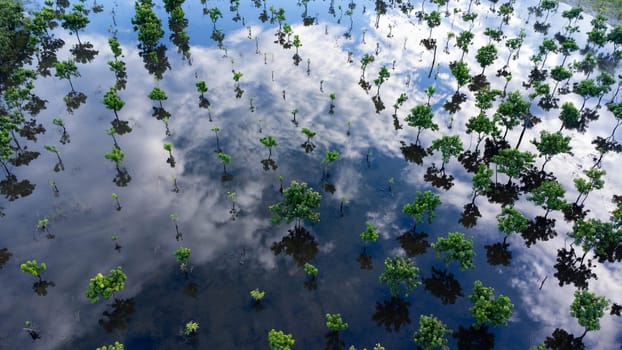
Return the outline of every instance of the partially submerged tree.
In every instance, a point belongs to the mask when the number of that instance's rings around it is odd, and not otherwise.
[[[441,204],[440,196],[428,190],[424,192],[417,191],[416,196],[412,203],[409,203],[403,206],[402,212],[406,214],[414,217],[414,228],[418,224],[423,223],[424,219],[424,215],[428,214],[427,215],[428,223],[431,224],[435,216],[434,212],[437,207]]]
[[[123,290],[128,276],[123,272],[120,266],[119,267],[112,269],[109,274],[104,276],[101,272],[94,277],[90,279],[86,294],[87,298],[94,304],[98,302],[100,297],[102,297],[107,300],[116,293]]]
[[[526,230],[529,226],[529,220],[518,210],[513,207],[503,207],[501,213],[496,216],[498,225],[498,229],[505,234],[503,242],[505,244],[507,237],[513,234],[517,234],[521,233]]]
[[[477,280],[474,283],[474,287],[473,294],[469,296],[469,299],[473,305],[469,310],[475,319],[474,325],[477,327],[487,324],[494,326],[506,325],[509,318],[511,317],[514,306],[511,302],[509,297],[500,294],[496,299],[493,295],[494,288],[484,286],[481,281]]]
[[[442,162],[441,171],[444,171],[445,164],[449,161],[451,157],[458,157],[464,149],[461,141],[459,135],[455,135],[451,136],[443,136],[440,138],[433,141],[430,150],[435,151],[440,150],[441,154]]]
[[[571,316],[577,318],[579,325],[585,328],[585,330],[581,338],[589,331],[600,330],[600,319],[604,314],[605,309],[609,306],[609,301],[603,296],[599,296],[585,289],[581,289],[574,292],[574,299],[570,307]]]
[[[535,145],[538,151],[540,156],[546,158],[542,165],[541,171],[544,171],[544,168],[548,162],[552,159],[553,156],[560,154],[568,154],[572,155],[570,143],[570,137],[566,137],[560,132],[551,133],[543,129],[540,134],[540,141],[534,139],[530,142]]]
[[[268,336],[268,341],[270,350],[291,350],[291,347],[294,345],[295,341],[291,334],[286,334],[282,331],[277,331],[274,329],[270,329]]]
[[[35,260],[30,260],[23,263],[20,265],[20,269],[25,273],[27,273],[38,279],[40,282],[42,281],[41,272],[46,270],[47,269],[47,265],[43,262],[39,263]]]
[[[551,210],[561,210],[566,209],[569,205],[564,198],[565,194],[565,191],[563,187],[558,181],[552,180],[544,181],[537,187],[531,191],[531,196],[526,197],[529,201],[533,201],[534,203],[543,207],[546,211],[544,218],[546,219]]]
[[[447,335],[452,333],[451,329],[448,329],[444,323],[434,315],[420,315],[419,322],[419,328],[413,335],[414,342],[419,345],[422,349],[427,350],[438,348],[442,350],[449,350]]]
[[[429,129],[435,131],[439,129],[439,127],[433,120],[434,115],[430,106],[426,105],[417,105],[411,109],[409,115],[405,119],[409,126],[418,128],[416,142],[418,142],[420,133],[422,129]]]
[[[334,331],[339,331],[347,329],[349,327],[348,323],[347,323],[343,321],[340,313],[332,314],[328,313],[324,316],[326,316],[326,327],[331,331],[336,332]]]
[[[384,260],[385,271],[380,275],[379,280],[388,286],[392,295],[397,296],[401,294],[408,296],[409,292],[421,284],[419,273],[419,268],[415,266],[412,260],[398,256],[391,258],[389,257]]]
[[[436,251],[439,258],[443,253],[445,254],[444,261],[446,263],[453,261],[457,261],[460,265],[460,270],[463,271],[469,269],[475,268],[473,261],[475,254],[473,247],[474,240],[472,237],[468,239],[464,237],[464,234],[460,232],[449,232],[446,238],[444,237],[439,237],[436,242],[431,244],[431,245]]]
[[[319,222],[320,218],[320,214],[314,211],[320,206],[321,195],[317,192],[313,191],[311,188],[307,189],[307,184],[303,182],[292,181],[289,186],[283,190],[283,201],[269,206],[269,210],[272,215],[272,222],[276,224],[284,221],[288,224],[295,220],[295,226],[299,228],[302,220],[307,220],[313,223]]]

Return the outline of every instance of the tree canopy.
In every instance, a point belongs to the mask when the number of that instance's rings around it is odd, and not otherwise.
[[[288,224],[297,219],[296,226],[299,226],[300,220],[307,220],[313,223],[319,222],[320,218],[320,213],[313,211],[320,206],[321,195],[317,192],[313,191],[311,188],[307,189],[307,184],[303,182],[292,181],[289,186],[283,190],[283,201],[269,206],[269,210],[272,215],[272,222],[276,224],[284,221]]]

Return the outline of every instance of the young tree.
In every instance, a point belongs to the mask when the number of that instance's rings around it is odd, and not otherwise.
[[[480,164],[476,172],[472,178],[472,185],[474,194],[473,201],[474,202],[476,196],[480,194],[488,193],[491,187],[491,183],[490,179],[493,174],[493,170],[489,168],[486,164]]]
[[[162,107],[163,109],[162,101],[168,99],[166,92],[157,86],[152,89],[148,96],[152,101],[158,101],[161,109]]]
[[[213,29],[216,30],[216,23],[219,18],[223,18],[223,16],[219,8],[217,7],[213,7],[215,8],[210,8],[207,12],[213,24]]]
[[[231,163],[232,159],[233,158],[229,155],[222,152],[218,152],[218,157],[220,161],[223,165],[223,170],[224,174],[227,174],[226,165]]]
[[[111,270],[109,274],[105,276],[101,273],[99,273],[94,277],[90,279],[86,294],[87,298],[94,304],[99,301],[100,296],[107,300],[115,293],[123,290],[127,276],[122,270],[120,266]]]
[[[315,278],[316,278],[319,272],[318,268],[311,264],[307,262],[303,265],[303,269],[307,275],[314,279]]]
[[[80,77],[80,74],[76,65],[74,61],[70,59],[65,61],[58,61],[54,63],[55,73],[55,77],[62,79],[68,79],[72,92],[76,91],[75,90],[70,77]]]
[[[598,296],[589,290],[581,289],[574,292],[574,299],[570,307],[571,316],[577,318],[579,324],[586,329],[581,337],[582,338],[589,331],[600,330],[600,319],[604,314],[605,309],[609,306],[609,301],[603,296]]]
[[[432,40],[431,39],[432,33],[433,28],[437,27],[441,24],[441,20],[440,13],[436,10],[424,15],[424,19],[426,22],[430,30],[429,29],[429,34],[428,41]]]
[[[191,252],[192,251],[188,248],[184,247],[179,247],[174,253],[177,263],[179,263],[180,270],[186,272],[188,268],[188,263]]]
[[[81,4],[74,4],[71,12],[68,12],[62,15],[62,22],[61,26],[66,29],[72,32],[76,35],[78,42],[81,46],[79,35],[79,31],[85,28],[88,24],[90,22],[88,16],[88,10]]]
[[[496,216],[498,225],[498,229],[505,234],[503,242],[505,244],[507,237],[512,234],[517,233],[521,233],[526,230],[529,226],[529,220],[518,210],[512,207],[503,207],[501,213]]]
[[[540,134],[540,141],[534,139],[530,142],[534,144],[539,152],[539,156],[546,158],[542,166],[541,171],[543,171],[546,164],[550,161],[553,156],[560,154],[568,154],[572,155],[570,143],[570,137],[566,137],[560,132],[551,133],[543,129]]]
[[[361,79],[363,79],[365,78],[365,74],[366,68],[370,62],[371,63],[374,62],[375,58],[374,55],[368,54],[364,54],[360,61],[361,63]]]
[[[496,60],[498,56],[497,51],[495,45],[489,44],[479,48],[476,55],[476,59],[482,68],[482,71],[480,75],[484,75],[485,70],[487,66],[489,66]]]
[[[419,276],[419,268],[415,266],[412,260],[398,256],[391,258],[389,257],[384,260],[385,271],[380,275],[379,280],[388,286],[392,295],[397,296],[403,293],[407,298],[409,292],[421,284]]]
[[[417,191],[416,196],[412,203],[409,203],[403,206],[402,212],[415,218],[414,229],[417,224],[423,223],[424,215],[427,214],[428,222],[430,225],[435,216],[434,212],[437,207],[442,203],[439,196],[428,190],[424,192]]]
[[[456,38],[456,46],[460,48],[462,52],[461,56],[459,61],[463,61],[464,55],[468,52],[469,46],[473,43],[474,35],[471,31],[467,30],[465,30],[460,33]]]
[[[25,273],[27,273],[38,279],[40,283],[42,281],[41,272],[46,270],[48,266],[44,263],[39,263],[38,264],[36,260],[30,260],[23,263],[20,265],[20,269]]]
[[[369,223],[366,223],[366,228],[364,232],[363,232],[359,235],[361,239],[365,242],[376,242],[379,236],[379,235],[375,226]]]
[[[275,139],[271,136],[267,136],[260,139],[260,142],[269,149],[269,155],[268,159],[272,158],[271,157],[271,148],[277,146],[277,143]]]
[[[528,200],[532,201],[536,204],[542,206],[546,211],[544,218],[546,219],[551,210],[563,210],[569,206],[565,199],[564,200],[565,191],[562,185],[558,181],[552,180],[551,181],[547,180],[542,182],[539,186],[532,190],[532,195],[527,197]]]
[[[120,173],[120,168],[122,165],[124,158],[124,153],[119,147],[115,146],[114,145],[111,151],[112,152],[106,152],[104,156],[105,158],[114,162],[117,169]]]
[[[104,96],[103,102],[106,107],[107,108],[114,111],[115,119],[119,120],[118,114],[117,112],[121,110],[124,106],[125,102],[116,94],[117,90],[115,86],[112,86]]]
[[[295,341],[291,334],[286,334],[282,331],[277,331],[274,329],[269,330],[268,338],[269,346],[270,350],[291,350],[291,347],[294,345]]]
[[[461,60],[461,61],[451,63],[450,66],[451,71],[457,82],[458,86],[455,93],[459,93],[461,87],[465,85],[471,81],[471,76],[469,70],[468,64]]]
[[[478,327],[488,323],[493,326],[506,325],[509,318],[511,317],[514,306],[511,302],[509,297],[500,294],[496,299],[493,297],[494,288],[484,286],[481,281],[477,280],[474,283],[474,289],[473,294],[469,296],[469,299],[473,305],[469,310],[475,319],[475,326]]]
[[[576,129],[580,127],[580,123],[581,114],[579,110],[575,106],[572,102],[568,101],[561,105],[561,111],[559,117],[562,123],[560,127],[559,131],[561,131],[565,128],[572,129]]]
[[[591,191],[604,188],[604,182],[602,178],[606,173],[607,171],[594,167],[584,171],[584,172],[587,177],[587,180],[583,178],[576,178],[573,180],[575,187],[579,193],[578,197],[575,201],[575,204],[579,204],[579,200],[581,200],[580,206],[581,204],[582,206]]]
[[[556,82],[552,91],[551,96],[554,96],[557,89],[559,83],[572,77],[572,72],[564,67],[560,65],[558,65],[551,69],[551,78]]]
[[[317,192],[313,191],[311,188],[307,189],[307,184],[303,182],[292,181],[289,186],[283,190],[283,201],[269,206],[269,210],[272,215],[272,222],[277,224],[284,220],[288,224],[296,220],[295,227],[299,227],[301,220],[307,220],[313,223],[319,222],[320,218],[320,214],[313,211],[320,206],[321,195]]]
[[[478,115],[469,119],[466,124],[466,133],[470,134],[474,132],[477,133],[477,142],[475,148],[476,152],[477,151],[481,143],[486,136],[491,136],[495,137],[500,132],[496,126],[496,118],[489,119],[485,113],[479,113]]]
[[[323,171],[323,177],[327,177],[329,176],[328,171],[330,167],[331,164],[337,160],[338,160],[339,156],[339,152],[335,150],[327,150],[326,153],[325,158],[320,162],[325,165],[324,166]]]
[[[491,158],[491,161],[497,165],[497,171],[506,174],[509,178],[508,183],[511,183],[512,178],[519,176],[526,168],[532,166],[534,162],[534,155],[527,151],[526,152],[522,152],[516,149],[503,149],[496,155]]]
[[[505,139],[509,130],[520,124],[520,122],[529,116],[529,111],[530,103],[522,97],[519,91],[514,91],[509,93],[504,101],[499,104],[495,115],[505,128],[505,130],[502,138]]]
[[[587,220],[580,219],[576,221],[572,231],[567,235],[574,240],[573,243],[582,247],[584,251],[581,261],[581,264],[589,251],[593,251],[600,261],[607,261],[614,262],[613,253],[618,246],[622,244],[622,230],[616,229],[611,222],[605,222],[592,218]]]
[[[447,334],[451,334],[452,332],[443,322],[433,315],[420,315],[419,322],[419,328],[413,335],[414,342],[420,346],[424,350],[430,350],[434,348],[438,348],[442,350],[449,350],[448,343]]]
[[[444,262],[447,263],[454,261],[459,262],[461,271],[469,269],[475,268],[473,261],[475,254],[473,247],[473,238],[466,239],[463,233],[459,232],[449,232],[446,238],[444,237],[439,237],[436,242],[430,245],[436,250],[438,258],[445,252]]]
[[[96,350],[124,350],[125,348],[123,344],[116,341],[115,342],[115,343],[111,345],[104,345],[100,347],[97,347]]]
[[[409,126],[418,128],[417,137],[416,139],[418,143],[420,133],[422,129],[429,129],[435,131],[439,129],[439,127],[433,120],[434,115],[430,106],[426,105],[417,105],[411,109],[409,114],[405,119]]]
[[[346,330],[349,326],[348,323],[347,323],[343,321],[340,313],[332,314],[328,313],[324,316],[326,316],[326,326],[330,331],[337,332],[342,330]]]
[[[378,74],[378,78],[374,79],[373,81],[374,83],[377,87],[377,92],[376,96],[379,96],[379,93],[381,85],[390,77],[390,73],[386,66],[382,66]]]
[[[554,40],[550,38],[544,38],[542,43],[538,48],[538,54],[541,58],[541,63],[540,70],[542,70],[543,69],[549,54],[552,53],[556,53],[558,49],[558,48]]]
[[[441,171],[444,171],[445,164],[449,161],[452,156],[457,157],[461,154],[463,150],[463,145],[458,134],[453,136],[443,136],[440,138],[433,141],[430,150],[435,151],[441,150],[442,162]]]
[[[201,97],[204,97],[204,93],[208,91],[209,89],[207,86],[205,81],[201,80],[202,81],[197,81],[195,85],[197,90],[201,95]]]

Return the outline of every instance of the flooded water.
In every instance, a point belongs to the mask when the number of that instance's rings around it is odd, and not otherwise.
[[[70,51],[79,39],[60,26],[49,31],[66,43],[57,52],[58,61],[76,57],[79,76],[65,79],[37,74],[33,93],[48,102],[34,118],[47,129],[34,140],[16,132],[11,159],[26,159],[29,151],[41,153],[26,166],[7,159],[2,187],[0,245],[0,349],[90,349],[120,341],[128,349],[266,349],[271,328],[293,334],[296,349],[360,349],[380,343],[387,349],[414,348],[413,333],[419,328],[419,315],[434,314],[453,331],[448,337],[451,349],[524,349],[548,341],[549,348],[560,349],[559,328],[579,338],[585,330],[569,312],[576,286],[571,282],[560,286],[559,250],[570,251],[573,223],[560,211],[549,212],[526,199],[539,180],[544,157],[536,157],[533,170],[511,178],[500,172],[490,177],[495,193],[473,195],[472,170],[485,161],[496,170],[483,140],[476,150],[477,134],[467,134],[466,121],[480,113],[470,86],[458,86],[449,66],[463,55],[454,37],[471,26],[462,19],[470,3],[464,0],[440,7],[440,25],[432,28],[417,16],[422,7],[427,15],[438,8],[433,2],[415,2],[410,10],[404,1],[258,1],[191,1],[181,4],[185,21],[173,21],[161,2],[153,7],[165,33],[149,53],[133,27],[134,3],[104,1],[102,13],[89,12],[90,23],[79,34],[80,42],[99,52],[90,60]],[[507,133],[508,146],[539,155],[533,143],[542,130],[560,130],[559,108],[544,109],[528,84],[534,64],[531,59],[544,39],[564,30],[566,4],[548,15],[548,34],[543,33],[544,14],[529,13],[535,2],[515,2],[507,23],[484,1],[472,4],[474,40],[463,57],[473,76],[482,72],[475,55],[490,39],[482,33],[489,27],[503,30],[496,61],[483,69],[491,88],[520,93],[539,122],[521,132],[522,122]],[[572,154],[555,155],[544,168],[566,188],[565,199],[572,204],[579,194],[572,181],[594,166],[606,171],[604,188],[592,191],[584,202],[585,217],[608,221],[622,182],[616,175],[621,154],[612,151],[601,155],[591,142],[599,136],[617,145],[616,120],[605,104],[616,97],[617,79],[597,110],[597,95],[584,104],[600,118],[589,122],[584,132],[565,127],[561,133],[571,137]],[[589,290],[610,300],[598,331],[590,331],[581,339],[588,349],[614,349],[622,343],[622,319],[610,313],[611,306],[622,304],[621,253],[602,263],[590,253],[592,278],[587,279]],[[295,179],[321,193],[319,223],[273,224],[267,207],[284,199],[280,189]],[[510,298],[515,308],[506,326],[475,328],[469,298],[476,280]],[[418,266],[423,284],[406,296],[392,297],[388,287],[379,281],[386,257],[407,256]],[[476,269],[461,271],[457,262],[447,263],[428,245],[456,230],[474,239]],[[127,275],[126,288],[93,306],[85,295],[90,278],[121,265]],[[401,210],[421,191],[437,192],[442,202],[432,223],[417,224]],[[528,231],[507,237],[498,229],[496,217],[504,206],[513,206],[534,222]],[[478,152],[474,160],[464,152],[444,163],[440,152],[428,149],[437,138],[458,135],[465,151]],[[429,103],[439,130],[418,130],[404,121],[411,108]],[[559,83],[558,106],[569,100],[579,108],[585,100],[572,91],[572,84],[587,79],[588,72],[576,71],[570,80]],[[117,36],[128,76],[116,79],[107,62],[115,60],[107,39]],[[517,59],[509,59],[510,82],[498,74],[511,54],[505,40],[518,37],[523,28],[526,35]],[[544,69],[584,59],[580,49],[565,58],[561,52],[547,54]],[[20,264],[33,259],[47,264],[42,283],[20,270]],[[326,328],[326,313],[340,313],[350,327],[336,334]],[[573,36],[581,49],[586,46],[591,17],[585,14]],[[114,85],[125,106],[115,112],[104,105],[104,96]],[[368,221],[379,229],[379,241],[365,244],[359,236]],[[191,248],[187,272],[181,271],[173,253],[180,247]],[[117,146],[125,155],[119,166],[103,156]],[[184,325],[191,320],[200,323],[196,336],[183,336]],[[308,277],[303,268],[308,261],[320,270],[315,279]],[[258,305],[248,293],[257,287],[267,293]],[[168,96],[160,101],[147,97],[156,85]],[[41,338],[35,340],[22,328],[28,319]],[[338,151],[339,158],[328,166],[322,162],[328,151]],[[272,135],[277,144],[269,150],[259,139]],[[361,60],[365,54],[375,57],[362,74]],[[216,7],[223,14],[213,23],[208,12]],[[382,66],[391,76],[376,85]],[[195,84],[204,80],[208,89],[202,95]],[[459,88],[464,103],[450,102]],[[503,97],[485,112],[492,117]],[[69,107],[81,92],[87,100]],[[302,131],[304,127],[316,133],[309,141]],[[598,53],[614,52],[609,42]],[[582,280],[571,272],[565,271],[567,279]],[[423,39],[437,39],[427,50]],[[402,92],[408,99],[394,108]],[[67,132],[52,121],[61,118]],[[218,153],[232,157],[224,165]],[[425,91],[430,85],[436,90],[429,98]],[[278,20],[278,9],[283,7],[285,19]],[[43,147],[55,145],[59,156]],[[579,260],[583,248],[574,246]],[[37,71],[38,59],[28,66]],[[588,78],[597,79],[598,67]],[[47,217],[46,228],[37,224]]]

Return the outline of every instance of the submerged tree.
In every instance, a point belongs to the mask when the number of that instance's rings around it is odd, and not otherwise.
[[[270,329],[268,336],[268,341],[270,350],[290,350],[293,345],[294,345],[295,341],[291,334],[286,334],[282,331],[277,331],[274,329]]]
[[[74,60],[67,60],[65,61],[59,61],[54,63],[55,72],[55,76],[60,79],[67,79],[70,85],[72,93],[75,90],[71,80],[71,77],[81,77],[79,72]]]
[[[479,74],[483,75],[487,66],[489,66],[496,60],[498,56],[497,51],[495,45],[490,44],[484,46],[479,49],[476,55],[476,59],[482,68],[482,72]]]
[[[112,86],[104,96],[103,102],[106,107],[107,108],[114,111],[115,119],[119,120],[118,114],[117,112],[121,110],[124,106],[125,102],[116,94],[117,90],[115,86]]]
[[[439,129],[439,127],[433,120],[434,115],[430,106],[426,105],[417,105],[411,109],[409,115],[405,119],[409,126],[418,128],[417,136],[416,141],[418,143],[420,133],[422,129],[429,129],[435,131]]]
[[[70,31],[76,35],[78,42],[81,45],[79,34],[79,31],[85,28],[88,24],[90,22],[88,16],[88,11],[83,4],[74,4],[71,12],[68,12],[62,15],[62,22],[61,26],[65,29]]]
[[[440,150],[442,157],[442,162],[441,171],[444,171],[445,164],[449,161],[452,156],[457,157],[464,150],[463,145],[458,134],[453,136],[443,136],[440,138],[433,141],[430,150],[435,151]]]
[[[546,158],[542,165],[541,171],[544,171],[544,168],[548,162],[552,159],[553,156],[560,154],[568,154],[572,155],[570,144],[570,137],[566,137],[560,132],[551,133],[543,129],[540,134],[540,141],[534,139],[530,142],[535,145],[538,151],[540,156]]]

